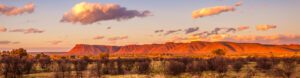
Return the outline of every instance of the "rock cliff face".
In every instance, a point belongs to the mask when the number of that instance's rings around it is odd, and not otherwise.
[[[136,45],[116,46],[96,45],[94,45],[78,44],[67,53],[69,55],[95,55],[101,53],[110,53],[131,54],[142,54],[161,53],[182,54],[196,54],[209,53],[214,50],[218,49],[222,49],[226,51],[228,53],[241,53],[245,54],[258,53],[271,53],[269,52],[276,53],[299,52],[300,52],[300,45],[269,45],[254,43],[244,43],[224,42],[206,42],[196,41],[198,42],[184,43],[171,43],[171,42],[163,44],[154,44]]]

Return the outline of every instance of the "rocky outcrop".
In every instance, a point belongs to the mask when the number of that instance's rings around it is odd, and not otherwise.
[[[214,50],[218,49],[222,49],[226,51],[228,53],[242,53],[246,54],[257,53],[271,53],[269,52],[276,53],[296,52],[300,52],[300,45],[268,45],[256,43],[244,43],[224,42],[207,42],[195,41],[197,42],[185,43],[173,43],[171,42],[163,44],[154,44],[136,45],[116,46],[96,45],[78,44],[67,53],[69,55],[93,55],[101,53],[110,53],[131,54],[142,54],[161,53],[182,54],[194,54],[209,53]]]

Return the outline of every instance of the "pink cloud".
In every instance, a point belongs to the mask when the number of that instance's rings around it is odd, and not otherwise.
[[[236,3],[232,6],[217,6],[204,8],[196,10],[195,9],[192,13],[192,18],[195,19],[204,17],[209,16],[216,15],[226,12],[235,11],[236,7],[240,6],[242,5],[242,1]]]
[[[106,4],[94,3],[82,2],[77,4],[71,9],[71,10],[64,14],[61,20],[61,22],[67,22],[76,23],[78,22],[82,24],[91,24],[99,21],[116,20],[118,21],[130,19],[136,17],[145,17],[150,15],[150,11],[146,11],[128,10],[128,9],[117,4]]]
[[[116,41],[121,40],[128,39],[128,36],[119,36],[117,37],[113,37],[107,39],[110,41]]]
[[[56,45],[57,45],[63,42],[64,41],[60,41],[59,40],[55,41],[49,41],[51,44]]]
[[[262,25],[257,25],[256,28],[258,31],[264,31],[272,29],[274,29],[278,26],[274,25],[271,25],[266,24]]]
[[[223,34],[219,34],[217,35],[213,35],[206,37],[197,36],[183,37],[172,38],[171,40],[174,40],[178,42],[182,42],[197,41],[230,41],[234,42],[251,43],[255,43],[272,44],[300,44],[300,35],[291,34],[287,34],[269,35],[235,35]]]
[[[234,11],[235,9],[235,7],[233,6],[214,6],[216,7],[211,7],[207,8],[199,9],[192,12],[192,18],[194,19],[201,18],[207,16],[217,15],[222,13],[225,12]]]
[[[164,33],[165,36],[168,35],[181,31],[182,31],[182,29],[179,29],[175,30],[169,30]]]
[[[0,4],[0,14],[7,15],[5,16],[19,15],[25,13],[32,13],[34,11],[35,7],[33,3],[29,3],[23,6],[24,7],[19,7],[18,9],[18,7],[3,5],[4,4]]]
[[[0,32],[6,32],[7,30],[7,28],[3,27],[0,26]]]
[[[105,37],[103,36],[96,36],[92,39],[96,40],[103,39]]]
[[[15,29],[8,31],[11,32],[21,32],[25,34],[36,33],[43,33],[44,31],[39,29],[33,28],[29,28],[27,29]]]
[[[13,44],[19,44],[20,42],[15,41],[17,42],[7,41],[0,41],[0,45],[4,45]]]
[[[239,31],[241,31],[246,30],[250,28],[249,26],[240,26],[236,29]]]

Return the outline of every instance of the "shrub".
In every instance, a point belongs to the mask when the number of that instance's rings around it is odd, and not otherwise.
[[[206,60],[196,60],[198,61],[193,61],[188,64],[187,63],[187,67],[186,71],[191,73],[194,74],[202,73],[202,72],[207,70],[208,68],[207,69],[208,65],[208,64]]]
[[[294,73],[295,75],[297,64],[295,60],[291,58],[287,59],[284,60],[286,61],[283,61],[278,65],[276,67],[272,68],[272,70],[271,74],[277,77],[279,76],[285,78],[291,78],[291,77]]]
[[[240,72],[241,71],[241,67],[242,69],[244,64],[242,61],[236,60],[237,61],[233,62],[232,67],[235,72]]]
[[[150,62],[146,61],[142,62],[138,62],[137,65],[137,73],[140,74],[148,74],[149,72],[150,67],[148,66],[150,66]]]
[[[164,73],[164,69],[163,69],[165,65],[165,61],[163,60],[159,61],[151,61],[150,66],[151,73],[156,73],[156,74],[160,73]]]
[[[228,69],[228,66],[226,58],[220,57],[216,57],[214,58],[208,59],[209,66],[210,70],[215,71],[219,73],[226,73]]]
[[[128,60],[124,60],[126,61],[122,62],[122,68],[125,74],[126,73],[132,73],[134,66],[135,62],[134,64],[134,61]]]
[[[167,62],[165,67],[166,69],[165,68],[165,73],[171,75],[178,75],[184,72],[185,72],[185,68],[186,68],[184,64],[184,63],[177,61],[170,61],[168,62]]]
[[[97,60],[92,64],[90,72],[92,73],[90,75],[93,77],[101,78],[102,74],[103,74],[102,69],[102,65],[101,61]]]
[[[255,68],[259,70],[266,71],[266,70],[270,70],[273,66],[273,61],[269,60],[271,59],[265,58],[259,58],[261,59],[257,59]]]
[[[74,68],[76,72],[76,76],[79,78],[82,78],[82,71],[86,70],[87,68],[88,62],[84,59],[77,59],[73,61]]]
[[[212,52],[212,53],[218,56],[223,56],[227,53],[222,49],[217,49],[213,51]]]
[[[69,60],[62,58],[63,59],[58,59],[56,62],[55,67],[54,65],[54,70],[52,71],[55,71],[55,78],[63,78],[67,77],[67,78],[71,76],[71,62],[70,64]]]

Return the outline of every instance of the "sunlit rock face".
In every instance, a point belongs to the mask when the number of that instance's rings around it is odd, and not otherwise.
[[[154,53],[157,54],[161,53],[182,54],[207,54],[217,49],[222,49],[226,51],[229,54],[233,53],[238,54],[257,54],[255,53],[262,54],[275,53],[279,54],[290,53],[299,52],[300,50],[300,45],[267,45],[255,43],[244,43],[224,42],[205,42],[195,41],[197,42],[185,43],[176,43],[156,44],[136,45],[116,46],[97,45],[93,45],[79,44],[77,45],[73,48],[66,54],[71,55],[93,55],[97,54],[102,53],[131,54],[150,54]]]

